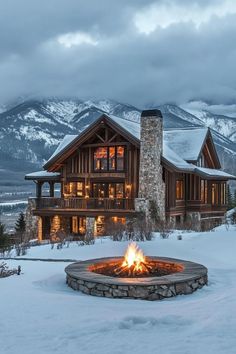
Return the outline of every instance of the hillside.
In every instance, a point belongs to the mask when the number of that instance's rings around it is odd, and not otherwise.
[[[110,100],[91,101],[93,100],[84,101],[77,99],[64,99],[50,98],[52,99],[34,100],[27,100],[14,106],[1,106],[0,121],[0,183],[2,186],[20,184],[24,183],[23,178],[24,174],[41,168],[42,164],[47,160],[65,134],[76,134],[83,128],[92,122],[101,114],[105,112],[130,120],[135,121],[139,120],[141,111],[137,108],[127,104],[120,103]],[[176,128],[181,128],[201,126],[211,126],[214,139],[224,169],[232,173],[236,173],[236,127],[233,118],[223,116],[213,117],[209,114],[195,116],[177,106],[167,104],[158,107],[163,113],[165,129]]]

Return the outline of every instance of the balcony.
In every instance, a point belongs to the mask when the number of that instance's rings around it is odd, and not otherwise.
[[[107,211],[112,210],[134,210],[134,199],[119,198],[115,199],[107,198],[61,198],[43,197],[38,199],[35,199],[36,205],[35,204],[36,209],[62,209],[66,210],[70,209],[83,210],[103,210]]]

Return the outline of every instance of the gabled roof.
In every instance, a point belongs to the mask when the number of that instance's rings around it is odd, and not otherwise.
[[[187,129],[175,129],[165,130],[163,133],[163,160],[173,168],[182,172],[196,173],[206,177],[233,178],[235,177],[219,170],[200,168],[189,162],[194,162],[198,160],[204,144],[210,133],[209,128],[189,128]],[[91,124],[77,135],[66,135],[56,150],[49,159],[44,166],[45,169],[49,167],[53,162],[62,157],[73,145],[76,149],[76,144],[82,143],[83,139],[98,124],[103,120],[104,120],[134,143],[140,145],[140,123],[133,122],[111,115],[104,114],[99,117]]]
[[[173,129],[164,131],[164,142],[170,146],[177,154],[187,161],[197,161],[201,152],[204,143],[208,132],[208,128],[190,128],[186,129]]]

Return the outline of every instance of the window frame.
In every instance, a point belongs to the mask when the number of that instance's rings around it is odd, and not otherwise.
[[[126,169],[126,150],[125,146],[121,144],[121,145],[101,146],[94,148],[92,152],[92,169],[94,173],[99,172],[97,173],[106,172],[111,172],[109,173],[116,172],[124,172]],[[106,149],[106,169],[101,169],[101,164],[99,169],[96,169],[95,156],[97,150],[102,148],[105,149]],[[118,155],[117,157],[119,147],[122,147],[124,152],[123,155],[123,169],[119,169],[117,168],[118,162],[117,164],[118,159]],[[110,149],[113,149],[111,148],[115,148],[115,158],[114,156],[115,164],[115,168],[110,168],[110,161],[111,163],[112,159],[110,159]]]

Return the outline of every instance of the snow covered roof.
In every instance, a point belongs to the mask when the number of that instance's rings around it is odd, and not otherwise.
[[[43,170],[45,171],[39,171],[27,174],[25,177],[25,179],[29,180],[40,179],[54,179],[54,180],[59,178],[60,177],[60,173],[56,172],[50,172]]]
[[[66,147],[75,139],[79,136],[77,135],[65,135],[65,136],[58,146],[56,150],[54,152],[50,157],[48,161],[52,159],[57,155]]]
[[[200,167],[196,167],[195,170],[195,172],[201,175],[208,177],[214,177],[223,178],[232,179],[236,179],[236,176],[234,176],[221,170],[206,168]]]
[[[163,159],[177,169],[181,171],[191,172],[210,177],[229,178],[231,179],[235,177],[220,170],[201,168],[186,161],[197,161],[208,132],[208,128],[202,128],[172,129],[163,131]],[[140,140],[140,124],[136,122],[126,120],[122,118],[113,115],[105,116],[123,129],[124,129],[136,139]],[[47,163],[61,153],[66,148],[73,143],[74,140],[79,138],[84,131],[82,131],[77,135],[66,135],[53,154],[49,159]]]
[[[194,172],[194,170],[196,166],[192,164],[187,162],[178,155],[170,148],[166,142],[164,142],[163,147],[163,158],[172,165],[177,168],[181,170],[189,171],[190,172]]]
[[[180,156],[185,160],[190,161],[197,161],[207,134],[209,128],[189,128],[187,129],[174,129],[164,131],[164,142],[170,146],[172,150],[173,150]]]

